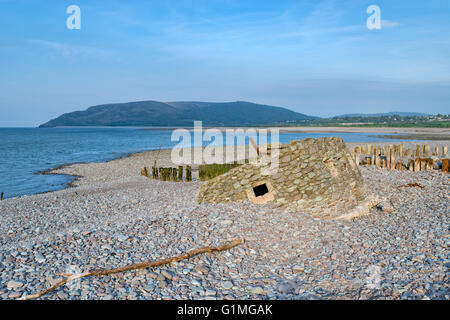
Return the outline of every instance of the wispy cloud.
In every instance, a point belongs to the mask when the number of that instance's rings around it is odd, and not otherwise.
[[[43,40],[27,40],[28,43],[37,45],[45,47],[51,49],[55,52],[56,52],[66,58],[69,58],[75,56],[79,54],[79,50],[78,50],[71,46],[56,42],[49,41]]]
[[[86,46],[78,46],[64,43],[45,40],[35,39],[31,40],[27,40],[27,43],[40,46],[49,49],[67,59],[80,58],[85,58],[104,59],[112,57],[112,51]]]
[[[391,28],[396,27],[400,25],[401,24],[395,21],[390,20],[386,20],[382,19],[381,22],[381,27],[384,28]]]

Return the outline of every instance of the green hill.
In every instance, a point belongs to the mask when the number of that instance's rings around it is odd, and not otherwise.
[[[77,111],[64,114],[39,126],[42,127],[73,126],[192,126],[194,120],[202,120],[204,126],[250,126],[315,119],[317,117],[312,117],[283,108],[240,101],[219,103],[201,102],[174,102],[141,101],[135,102],[99,105],[91,107],[84,111]]]

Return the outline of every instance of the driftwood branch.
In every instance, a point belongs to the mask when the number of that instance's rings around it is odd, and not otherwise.
[[[422,189],[425,187],[417,183],[407,183],[409,184],[397,186],[398,189],[402,188],[411,187],[418,187]]]
[[[75,280],[93,276],[103,276],[125,272],[127,271],[151,268],[183,260],[202,253],[210,253],[228,250],[244,243],[244,239],[236,239],[217,247],[205,247],[194,249],[181,255],[165,259],[135,264],[113,269],[101,269],[79,274],[60,274],[66,277],[51,287],[40,292],[39,293],[20,298],[20,300],[24,300],[35,299],[55,290],[60,287]]]
[[[258,145],[254,142],[254,140],[250,137],[249,139],[252,145],[255,149],[257,153],[258,158],[260,154],[260,153]]]

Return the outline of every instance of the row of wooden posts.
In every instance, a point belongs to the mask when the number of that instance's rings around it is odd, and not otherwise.
[[[449,172],[448,146],[443,146],[440,148],[436,146],[432,152],[430,145],[417,145],[415,149],[405,149],[403,144],[395,145],[384,145],[380,146],[368,144],[369,145],[357,146],[355,147],[353,153],[354,158],[357,165],[373,165],[382,168],[401,170],[417,171],[432,170],[435,166],[435,161],[441,160],[442,171]]]
[[[152,179],[164,181],[183,182],[183,177],[184,169],[182,165],[177,168],[161,168],[154,166],[151,167],[152,173]],[[186,166],[185,172],[186,172],[185,179],[186,183],[192,181],[192,170],[190,166]],[[144,176],[149,177],[149,171],[147,167],[141,168],[141,175]]]

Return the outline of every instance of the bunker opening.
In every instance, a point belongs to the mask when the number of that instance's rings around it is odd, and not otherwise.
[[[253,186],[253,190],[256,198],[257,197],[263,196],[269,192],[267,185],[265,183],[254,187]]]

